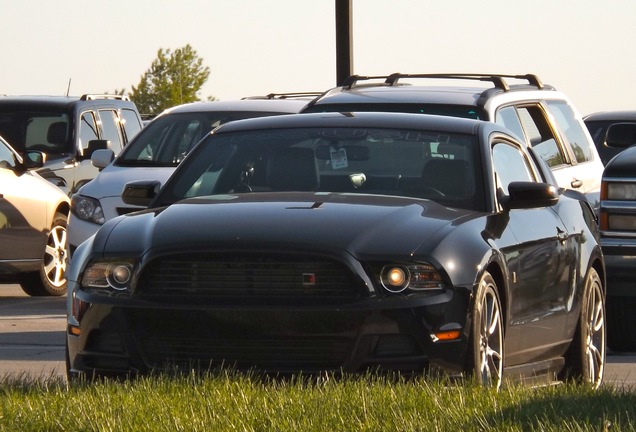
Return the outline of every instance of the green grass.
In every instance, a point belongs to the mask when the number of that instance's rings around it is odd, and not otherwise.
[[[268,380],[229,372],[209,376],[153,377],[123,382],[105,382],[67,386],[63,379],[32,380],[25,378],[3,380],[0,384],[0,431],[341,431],[605,431],[636,431],[636,391],[630,388],[617,389],[607,386],[595,391],[583,386],[561,385],[538,388],[523,386],[507,386],[498,391],[466,384],[462,385],[432,379],[392,380],[375,376],[315,379]]]

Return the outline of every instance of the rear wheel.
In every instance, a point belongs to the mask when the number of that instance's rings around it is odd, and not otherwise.
[[[20,281],[21,287],[26,294],[33,296],[60,296],[65,294],[67,285],[66,276],[67,254],[67,238],[66,234],[67,216],[61,213],[56,213],[51,228],[49,232],[41,266],[39,271],[23,275]]]
[[[578,325],[571,346],[566,355],[566,368],[565,377],[583,383],[588,383],[597,389],[601,384],[603,379],[606,356],[605,345],[606,330],[605,325],[605,302],[601,279],[594,268],[590,268],[588,272]]]
[[[496,283],[490,273],[485,272],[478,286],[473,307],[473,323],[471,331],[469,365],[467,372],[473,376],[478,384],[497,388],[501,386],[503,370],[503,357],[504,353],[503,336],[503,320],[498,292]]]

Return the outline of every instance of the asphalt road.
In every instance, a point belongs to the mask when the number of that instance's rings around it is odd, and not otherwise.
[[[4,377],[10,376],[15,377],[27,375],[35,378],[53,376],[65,377],[65,366],[64,357],[65,347],[66,297],[30,297],[23,293],[19,285],[0,284],[0,375]]]
[[[65,366],[64,357],[66,297],[28,297],[18,285],[0,284],[0,377],[27,377],[35,379],[45,379],[49,377],[65,378]],[[607,357],[605,384],[636,390],[636,353],[610,353]]]

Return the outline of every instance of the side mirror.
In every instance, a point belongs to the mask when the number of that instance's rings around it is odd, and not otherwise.
[[[122,199],[124,203],[135,206],[148,207],[151,202],[157,195],[161,187],[161,183],[157,181],[138,181],[134,182],[126,183],[122,192]]]
[[[83,153],[82,159],[91,159],[93,153],[97,150],[108,149],[112,146],[109,140],[92,140],[88,142],[88,148],[84,150],[84,155]]]
[[[35,169],[40,168],[44,165],[45,159],[45,154],[39,151],[28,150],[23,155],[23,162],[22,164],[25,169]]]
[[[636,123],[623,122],[625,123],[617,123],[611,124],[608,128],[605,139],[605,146],[616,148],[626,148],[636,144]]]
[[[109,149],[96,149],[91,156],[92,165],[99,169],[100,171],[110,164],[114,158],[114,152]]]
[[[513,209],[526,209],[546,207],[555,205],[559,199],[558,189],[552,185],[546,183],[528,182],[511,182],[508,186],[508,195],[503,197],[502,202],[503,207],[508,210]]]

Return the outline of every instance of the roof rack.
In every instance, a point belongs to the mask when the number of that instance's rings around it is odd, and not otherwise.
[[[109,94],[85,94],[80,97],[80,100],[88,100],[107,99],[120,100],[129,101],[130,100],[128,96],[123,95]]]
[[[307,98],[311,97],[311,98],[319,96],[323,93],[321,92],[292,92],[288,93],[272,93],[265,95],[259,96],[255,96],[243,97],[244,100],[249,99],[280,99],[303,98]]]
[[[545,87],[537,75],[531,74],[519,75],[497,74],[471,74],[449,73],[423,74],[410,74],[392,73],[394,74],[383,76],[368,76],[352,75],[346,78],[342,85],[345,88],[351,88],[361,81],[384,79],[383,85],[391,86],[398,85],[399,80],[403,78],[419,78],[442,79],[450,79],[473,80],[492,82],[495,87],[504,91],[510,91],[510,86],[504,78],[522,80],[526,80],[528,84],[542,90]]]

